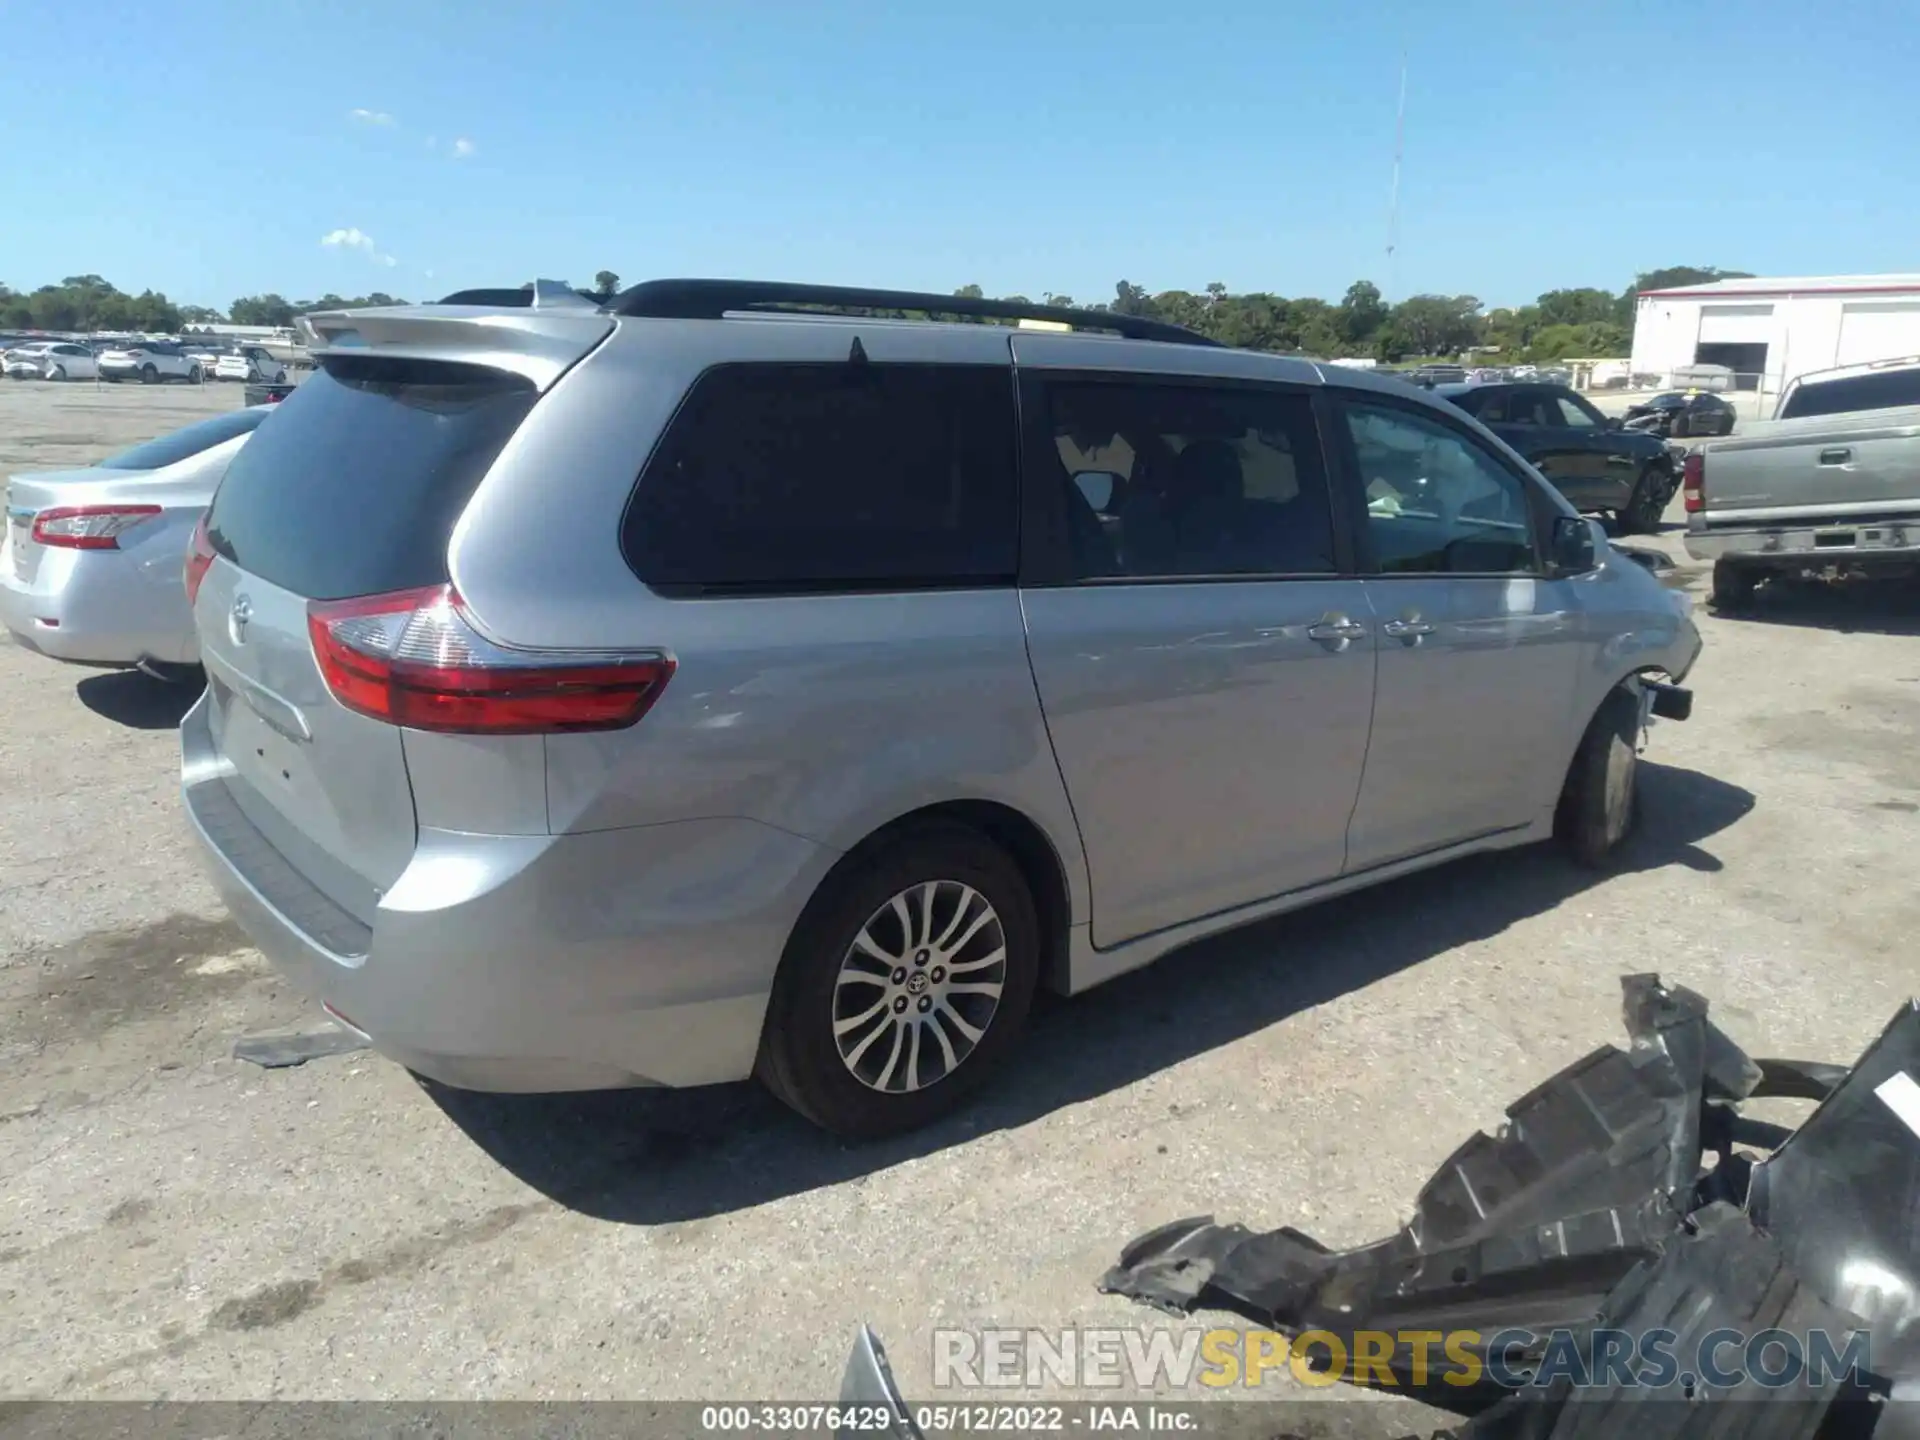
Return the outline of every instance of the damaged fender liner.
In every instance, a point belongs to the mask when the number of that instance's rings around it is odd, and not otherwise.
[[[1801,1384],[1694,1393],[1607,1382],[1510,1391],[1485,1376],[1474,1386],[1440,1382],[1425,1354],[1398,1340],[1404,1332],[1518,1330],[1539,1338],[1532,1353],[1503,1352],[1508,1373],[1534,1371],[1549,1332],[1574,1335],[1590,1375],[1593,1330],[1668,1328],[1690,1345],[1717,1328],[1823,1330],[1842,1338],[1879,1321],[1920,1322],[1920,1142],[1885,1104],[1873,1111],[1871,1087],[1920,1057],[1920,1013],[1908,1005],[1854,1070],[1804,1061],[1752,1060],[1709,1021],[1703,997],[1644,973],[1622,978],[1628,1048],[1599,1048],[1512,1104],[1497,1135],[1476,1134],[1443,1163],[1419,1194],[1411,1220],[1393,1237],[1337,1253],[1291,1227],[1263,1233],[1203,1216],[1162,1226],[1132,1241],[1099,1286],[1176,1314],[1217,1307],[1290,1334],[1325,1331],[1349,1347],[1358,1331],[1389,1332],[1397,1342],[1384,1361],[1400,1391],[1475,1418],[1464,1433],[1481,1440],[1612,1435],[1631,1427],[1638,1440],[1693,1434],[1868,1434],[1872,1428],[1828,1429],[1843,1412],[1859,1420],[1889,1383],[1875,1375],[1817,1391]],[[1740,1117],[1738,1102],[1764,1096],[1818,1099],[1822,1106],[1798,1132]],[[1844,1287],[1863,1246],[1906,1306],[1876,1314]],[[1645,1404],[1651,1398],[1743,1401],[1736,1424],[1705,1424],[1697,1403]],[[1780,1146],[1778,1156],[1756,1163],[1734,1145]],[[1763,1228],[1766,1208],[1805,1224]],[[1861,1179],[1890,1185],[1884,1198],[1866,1198]],[[1920,1375],[1920,1342],[1909,1342],[1915,1375]],[[1819,1214],[1844,1220],[1839,1232],[1816,1221]]]

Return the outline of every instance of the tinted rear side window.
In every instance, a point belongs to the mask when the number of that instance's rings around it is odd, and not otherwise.
[[[995,366],[836,364],[728,364],[708,371],[695,383],[648,465],[629,505],[623,536],[624,553],[639,578],[663,592],[689,594],[945,587],[1012,583],[1017,563],[1017,443],[1011,372]]]
[[[339,599],[444,583],[449,579],[447,551],[452,529],[488,469],[538,397],[530,382],[498,371],[458,364],[353,357],[331,359],[284,400],[229,467],[209,513],[209,538],[217,551],[252,574],[310,599]]]
[[[1779,418],[1788,418],[1920,405],[1920,366],[1804,385],[1796,389]]]

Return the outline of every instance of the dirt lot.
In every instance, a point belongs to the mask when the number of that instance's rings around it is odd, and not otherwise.
[[[1618,974],[1648,967],[1708,993],[1731,1031],[1757,1051],[1849,1060],[1915,987],[1909,941],[1920,921],[1911,861],[1920,838],[1920,610],[1909,596],[1792,595],[1739,622],[1707,616],[1694,721],[1654,730],[1640,832],[1622,873],[1597,882],[1544,849],[1469,862],[1200,946],[1041,1017],[1017,1069],[969,1113],[929,1134],[875,1148],[841,1149],[751,1090],[510,1100],[436,1095],[367,1053],[266,1072],[229,1057],[236,1036],[313,1018],[246,945],[197,871],[176,808],[172,729],[187,699],[136,676],[78,672],[0,644],[0,1177],[0,1396],[235,1398],[830,1397],[856,1323],[880,1329],[910,1395],[929,1385],[933,1325],[1165,1324],[1093,1287],[1121,1243],[1148,1225],[1196,1213],[1302,1227],[1343,1245],[1391,1230],[1432,1166],[1505,1103],[1593,1045],[1618,1038]],[[0,385],[0,470],[78,463],[239,400],[238,386],[147,390]]]

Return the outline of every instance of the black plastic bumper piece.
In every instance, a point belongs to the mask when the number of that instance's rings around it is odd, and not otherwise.
[[[1691,715],[1693,699],[1691,690],[1677,685],[1642,679],[1642,686],[1650,695],[1652,713],[1659,718],[1685,722]]]

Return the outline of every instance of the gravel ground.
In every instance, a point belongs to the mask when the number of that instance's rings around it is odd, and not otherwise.
[[[1920,837],[1920,610],[1910,592],[1773,596],[1751,619],[1706,618],[1693,721],[1655,727],[1644,778],[1644,823],[1621,873],[1598,881],[1543,849],[1469,861],[1198,946],[1039,1018],[1018,1066],[965,1115],[926,1134],[872,1148],[841,1148],[750,1089],[499,1100],[430,1092],[393,1064],[362,1053],[266,1072],[230,1058],[236,1036],[311,1021],[307,1006],[259,962],[197,871],[176,806],[174,724],[190,698],[133,675],[79,672],[0,644],[0,771],[7,798],[0,864],[0,1396],[252,1399],[831,1397],[856,1324],[877,1326],[909,1396],[928,1392],[933,1326],[1165,1325],[1165,1320],[1093,1289],[1125,1239],[1168,1219],[1208,1211],[1263,1227],[1290,1223],[1343,1246],[1392,1230],[1430,1169],[1517,1096],[1594,1045],[1619,1038],[1617,975],[1649,967],[1709,994],[1723,1023],[1756,1052],[1850,1060],[1914,986],[1907,943],[1920,920],[1910,861]],[[143,389],[0,385],[0,471],[82,462],[239,400],[239,386]]]

